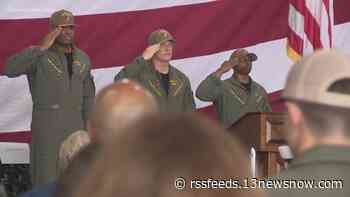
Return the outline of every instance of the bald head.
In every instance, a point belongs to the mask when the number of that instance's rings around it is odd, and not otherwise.
[[[123,79],[104,88],[100,92],[97,96],[94,109],[90,123],[90,128],[93,130],[97,130],[93,137],[101,138],[97,135],[99,135],[106,132],[102,130],[114,130],[123,128],[127,126],[131,123],[141,118],[150,114],[156,113],[158,111],[157,104],[152,95],[145,89],[135,82],[127,79]]]

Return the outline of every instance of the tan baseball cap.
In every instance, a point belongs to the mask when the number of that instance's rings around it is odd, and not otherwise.
[[[63,9],[58,11],[57,11],[52,14],[50,18],[50,24],[52,27],[63,26],[75,26],[74,20],[74,16],[73,16],[72,12]]]
[[[164,29],[159,29],[155,31],[151,32],[148,38],[148,44],[151,45],[152,45],[168,41],[176,42],[175,41],[174,37],[166,30]]]
[[[303,58],[292,67],[289,72],[283,94],[283,98],[287,100],[291,100],[307,102],[324,105],[347,108],[350,108],[350,94],[346,94],[332,91],[330,91],[330,87],[336,83],[345,80],[350,80],[350,57],[335,49],[323,49]]]
[[[257,60],[257,55],[253,53],[251,53],[244,49],[238,49],[236,50],[232,53],[230,57],[230,62],[235,56],[242,57],[246,57],[250,60],[249,61],[253,62]]]

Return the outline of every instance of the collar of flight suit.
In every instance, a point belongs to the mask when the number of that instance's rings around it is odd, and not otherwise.
[[[233,76],[232,75],[229,79],[230,82],[236,86],[237,86],[243,89],[247,89],[241,84],[241,82]],[[251,90],[254,86],[254,81],[249,75],[250,84]]]
[[[257,86],[255,81],[249,76],[250,84],[250,88],[248,91],[245,86],[240,83],[240,81],[232,76],[232,77],[228,79],[229,83],[239,88],[237,91],[230,90],[231,92],[242,105],[251,104],[259,105],[259,104],[263,99],[263,97],[260,93],[258,86]]]
[[[76,73],[81,73],[86,69],[87,65],[83,63],[81,63],[79,58],[78,56],[76,44],[75,46],[73,43],[72,47],[73,63],[72,61],[73,70],[73,74]],[[54,51],[60,55],[58,56],[65,57],[65,51],[63,46],[59,45],[56,43],[54,43],[50,49],[50,50]],[[50,64],[55,64],[54,61],[50,60]],[[56,67],[55,65],[57,71],[57,68],[59,71],[57,64]],[[67,62],[65,61],[64,61],[60,63]]]
[[[51,50],[55,50],[54,51],[59,53],[63,55],[65,54],[65,50],[64,47],[56,43],[54,43],[50,48]],[[74,54],[77,48],[73,43],[72,46],[72,53]]]
[[[166,95],[166,93],[160,83],[161,83],[160,78],[160,74],[155,68],[151,61],[147,61],[147,62],[149,65],[149,67],[153,75],[156,76],[156,79],[152,80],[148,80],[150,81],[148,82],[152,88],[156,93],[158,96],[176,96],[183,87],[183,82],[176,77],[176,71],[174,67],[169,63],[169,73],[168,71],[169,79],[169,91],[168,95]]]

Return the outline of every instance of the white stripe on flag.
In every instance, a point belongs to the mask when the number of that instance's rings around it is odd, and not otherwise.
[[[322,0],[305,0],[305,3],[307,8],[319,25],[321,22],[321,17],[322,15],[321,10],[322,12],[321,8],[325,5],[323,5]]]
[[[289,24],[288,24],[292,31],[296,33],[301,39],[303,39],[305,35],[304,34],[304,16],[300,13],[298,12],[294,6],[290,4],[289,7]]]
[[[329,16],[328,16],[328,12],[324,4],[322,4],[322,13],[324,13],[324,15],[322,15],[321,22],[321,41],[323,44],[324,48],[329,48],[333,47],[329,45],[332,43],[329,41],[333,39],[334,38],[330,37],[328,29],[330,25],[331,29],[331,32],[333,32],[334,21],[332,19],[334,19],[333,2],[334,1],[330,1],[329,0],[330,4]],[[330,20],[329,22],[328,17],[332,20]]]
[[[306,3],[306,5],[310,12],[313,16],[315,20],[316,20],[320,27],[320,36],[321,42],[324,48],[330,48],[330,36],[328,30],[328,29],[330,22],[332,26],[333,26],[331,21],[328,20],[328,12],[323,1],[319,0],[307,0]],[[333,13],[333,9],[330,9],[330,13]],[[329,7],[332,8],[334,7]]]
[[[329,8],[331,10],[327,10],[323,0],[297,0],[290,2],[289,11],[289,26],[291,27],[291,31],[299,36],[303,41],[303,50],[300,50],[302,54],[297,54],[300,56],[306,55],[311,53],[317,48],[331,48],[333,27],[333,0],[329,0],[330,3]],[[297,43],[289,43],[290,47],[296,52],[299,53],[297,49]],[[301,6],[300,11],[295,10],[297,9],[291,5],[293,4],[298,5],[305,5],[306,10]],[[301,35],[301,26],[304,26],[304,31]],[[297,13],[305,18],[302,20],[301,16],[297,17]],[[294,57],[291,53],[290,56]]]
[[[187,5],[202,3],[206,3],[214,0],[211,0],[165,0],[158,1],[142,0],[105,0],[101,1],[91,0],[49,0],[51,1],[43,0],[36,0],[35,2],[26,0],[14,0],[8,1],[0,1],[0,19],[13,19],[36,18],[46,18],[50,16],[54,11],[61,9],[66,9],[72,11],[76,15],[84,15],[101,14],[117,12],[121,12],[154,9],[168,7]]]
[[[25,76],[11,79],[2,76],[0,79],[0,92],[7,95],[0,97],[0,106],[2,107],[0,115],[0,132],[5,132],[26,131],[30,130],[31,114],[31,100]],[[260,57],[254,65],[252,76],[255,80],[259,82],[270,92],[281,89],[284,85],[288,68],[292,63],[285,53],[284,50],[286,40],[282,39],[264,43],[246,48],[255,53]],[[218,68],[221,62],[228,57],[230,51],[206,56],[189,58],[171,61],[175,66],[184,72],[190,79],[193,91],[195,90],[201,80],[205,78],[210,72]],[[335,26],[334,31],[334,48],[340,48],[350,55],[350,23],[350,22]],[[114,76],[121,67],[113,67],[115,68],[99,69],[93,70],[94,79],[98,90],[112,82]],[[206,106],[211,103],[200,102],[196,99],[197,108]]]
[[[313,53],[314,49],[312,44],[309,39],[308,39],[306,35],[305,34],[303,41],[304,41],[303,44],[304,42],[303,56],[306,55]]]

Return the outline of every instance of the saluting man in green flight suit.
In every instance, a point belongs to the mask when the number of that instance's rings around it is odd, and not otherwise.
[[[31,128],[32,133],[31,154],[31,167],[33,184],[36,185],[46,183],[56,177],[57,169],[58,153],[61,142],[73,132],[84,128],[90,110],[94,102],[95,88],[93,78],[90,72],[91,64],[88,55],[74,45],[74,18],[71,12],[65,10],[61,10],[52,14],[50,21],[51,32],[47,34],[40,45],[29,47],[9,58],[5,66],[4,74],[10,77],[16,77],[20,75],[25,74],[28,80],[33,103],[33,108]]]
[[[115,77],[115,81],[125,78],[129,78],[138,82],[151,92],[155,97],[159,105],[161,112],[182,112],[193,111],[195,110],[195,106],[192,89],[188,77],[183,73],[171,65],[169,62],[172,59],[175,40],[169,32],[163,29],[160,29],[153,32],[149,35],[148,42],[149,46],[146,48],[141,57],[136,58],[133,63],[125,66]]]
[[[225,127],[229,127],[247,113],[250,112],[270,112],[271,108],[268,101],[267,94],[264,88],[256,82],[249,76],[252,66],[252,61],[257,60],[256,54],[250,53],[243,49],[239,49],[232,54],[229,60],[224,62],[218,70],[208,76],[205,80],[201,82],[196,91],[196,96],[203,101],[212,101],[214,104],[219,116],[219,119]],[[225,80],[221,80],[222,75],[232,69],[233,67],[234,73],[230,78]]]

